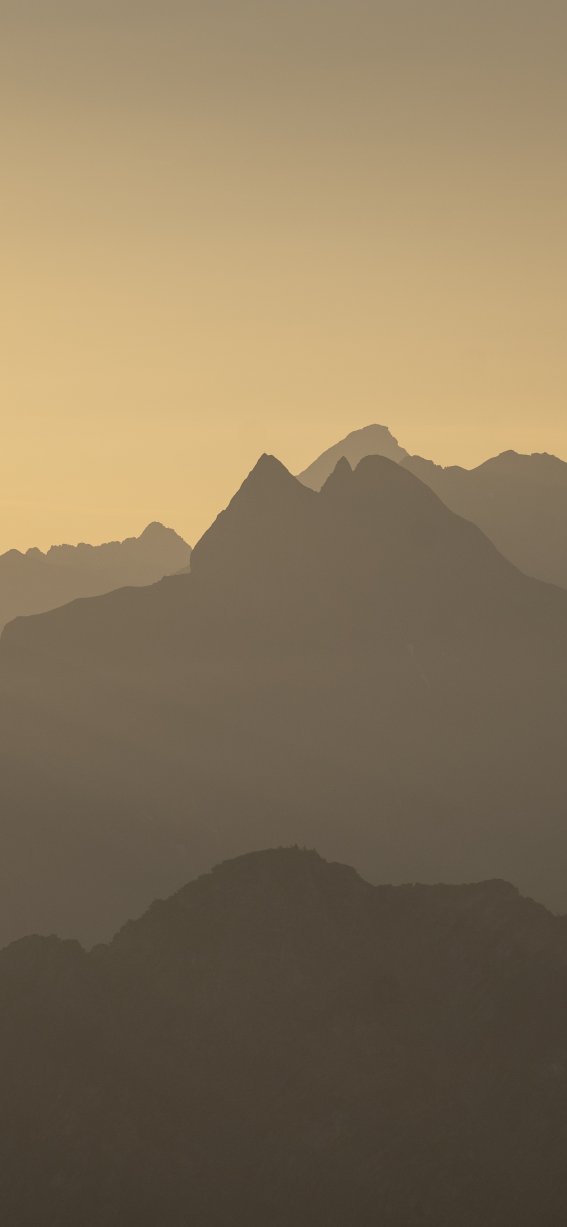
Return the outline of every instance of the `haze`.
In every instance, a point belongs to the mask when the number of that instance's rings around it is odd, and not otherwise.
[[[275,452],[296,472],[337,438],[370,421],[387,422],[408,450],[471,466],[503,448],[567,453],[562,295],[566,277],[565,52],[567,13],[563,2],[306,0],[112,1],[3,0],[0,4],[2,188],[2,448],[0,462],[0,549],[128,536],[158,518],[194,542],[261,451]]]

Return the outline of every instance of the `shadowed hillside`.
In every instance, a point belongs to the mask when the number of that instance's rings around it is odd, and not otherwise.
[[[23,1227],[108,1227],[117,1223],[151,1227],[256,1225],[426,1227],[557,1227],[567,1216],[567,1179],[564,1162],[567,1103],[567,932],[565,924],[500,881],[457,887],[371,887],[346,866],[325,863],[314,853],[284,848],[227,862],[125,926],[110,944],[86,954],[77,943],[29,937],[0,952],[2,1125],[0,1131],[0,1199],[7,1222]]]
[[[8,625],[0,642],[0,798],[2,809],[0,926],[6,939],[35,929],[92,938],[106,934],[126,916],[220,858],[288,840],[316,844],[326,856],[350,861],[375,880],[508,878],[555,908],[566,906],[564,800],[567,784],[563,732],[567,703],[567,593],[527,578],[505,560],[475,526],[450,512],[427,486],[394,462],[374,455],[353,471],[344,459],[319,494],[307,489],[272,457],[262,457],[230,504],[194,549],[191,571],[144,589],[127,589]]]

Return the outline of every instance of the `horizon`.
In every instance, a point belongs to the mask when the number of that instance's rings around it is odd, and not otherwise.
[[[266,6],[259,0],[186,1],[109,0],[7,0],[0,20],[2,65],[4,354],[0,376],[4,431],[0,473],[0,550],[129,537],[152,518],[171,525],[190,542],[199,537],[255,455],[270,450],[296,473],[333,442],[368,421],[386,421],[407,451],[469,468],[506,449],[567,455],[566,362],[561,324],[567,250],[564,222],[567,177],[563,152],[567,85],[563,66],[567,12],[553,0],[455,6],[450,0],[378,0],[291,0],[284,6]]]
[[[68,545],[73,547],[84,544],[96,546],[121,542],[141,537],[148,527],[154,524],[177,533],[192,549],[225,507],[263,455],[273,456],[281,462],[291,475],[297,476],[317,458],[352,434],[378,427],[387,431],[403,449],[406,445],[386,423],[371,422],[364,426],[355,427],[330,443],[323,446],[300,467],[294,469],[276,452],[261,450],[237,480],[233,489],[225,492],[224,499],[213,512],[209,521],[202,524],[199,532],[184,531],[175,524],[151,515],[138,529],[121,534],[117,532],[112,536],[96,539],[74,538],[70,535],[57,540],[46,539],[25,544],[3,544],[0,534],[0,557],[13,550],[24,555],[36,549],[46,554],[51,547]],[[563,461],[562,457],[539,447],[530,452],[523,452],[513,447],[504,447],[500,451],[484,456],[476,464],[466,465],[454,460],[442,465],[436,457],[406,449],[409,455],[432,461],[443,468],[456,466],[471,470],[479,467],[487,461],[509,453],[526,456],[549,456]],[[110,516],[110,510],[105,506],[105,515]]]

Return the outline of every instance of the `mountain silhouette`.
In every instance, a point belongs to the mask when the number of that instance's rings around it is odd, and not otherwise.
[[[567,593],[527,577],[501,556],[476,526],[454,514],[413,474],[385,457],[371,456],[354,469],[343,458],[319,494],[308,489],[273,458],[263,456],[232,501],[193,550],[191,573],[169,577],[148,588],[125,589],[8,624],[0,641],[0,857],[4,878],[0,904],[0,930],[5,940],[32,931],[73,934],[90,941],[109,934],[123,919],[219,859],[271,844],[310,843],[334,859],[348,860],[375,881],[508,879],[553,908],[565,908],[567,897],[563,868],[567,844],[563,810],[567,776],[562,736],[567,702]]]
[[[407,454],[386,426],[374,424],[350,433],[342,440],[328,449],[299,475],[299,480],[312,489],[319,491],[342,457],[346,458],[352,467],[356,466],[361,459],[368,455],[375,454],[382,455],[394,461],[401,462]]]
[[[567,1216],[564,1127],[567,1110],[565,1023],[567,1004],[567,925],[500,880],[460,886],[371,886],[345,865],[325,863],[315,852],[283,847],[223,863],[123,928],[110,943],[86,953],[77,942],[29,936],[0,951],[1,1043],[0,1199],[6,1221],[22,1227],[109,1227],[113,1224],[219,1227],[276,1225],[386,1227],[558,1226]]]
[[[154,521],[138,537],[94,546],[87,544],[53,546],[45,553],[33,548],[24,553],[12,550],[0,556],[0,628],[17,616],[41,613],[81,597],[98,595],[126,585],[140,586],[154,583],[165,575],[181,570],[188,563],[191,548],[173,531]]]
[[[320,490],[339,458],[345,456],[353,466],[368,455],[379,454],[396,461],[432,488],[441,500],[453,511],[476,524],[496,546],[500,552],[528,575],[567,588],[567,463],[548,453],[525,455],[507,451],[470,470],[457,466],[443,467],[419,456],[411,455],[399,446],[386,426],[373,425],[355,432],[326,451],[298,477],[312,489]]]

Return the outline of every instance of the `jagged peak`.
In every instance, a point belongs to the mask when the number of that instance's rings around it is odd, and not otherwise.
[[[258,511],[264,510],[269,506],[281,507],[289,504],[291,500],[304,505],[314,497],[289,471],[281,461],[273,455],[264,453],[260,457],[230,502],[225,512],[220,514],[224,519],[237,509],[244,507],[257,507]]]
[[[296,480],[286,467],[275,455],[268,453],[262,453],[245,480],[241,488],[249,488],[261,482],[271,482],[282,481],[289,485],[297,484]]]
[[[284,536],[291,532],[294,513],[300,515],[317,497],[314,492],[302,485],[275,456],[265,453],[259,459],[229,503],[226,509],[222,511],[194,548],[192,556],[192,569],[200,567],[205,558],[210,562],[219,548],[223,554],[224,564],[229,565],[229,555],[225,552],[234,550],[234,540],[238,539],[238,547],[243,543],[238,534],[246,533],[246,541],[265,539],[265,548],[272,548],[273,542],[272,533],[275,525],[279,525]]]
[[[327,496],[340,492],[348,488],[353,476],[353,470],[347,458],[343,456],[338,461],[332,472],[323,485],[320,493]]]

